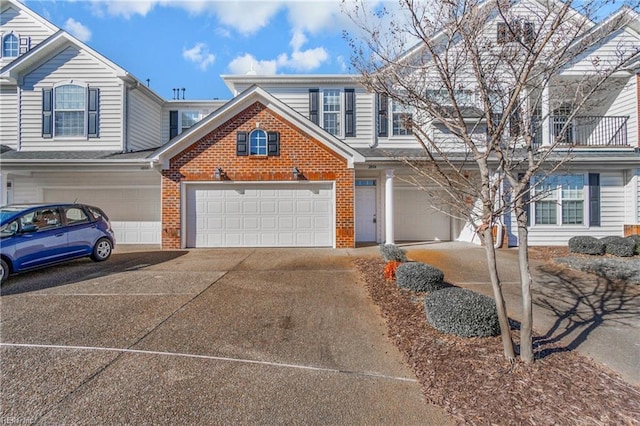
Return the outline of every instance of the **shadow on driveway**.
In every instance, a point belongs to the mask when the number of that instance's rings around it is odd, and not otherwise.
[[[5,296],[25,293],[57,287],[129,271],[134,271],[173,260],[185,255],[189,251],[164,251],[155,250],[151,251],[143,251],[115,253],[105,262],[95,262],[88,258],[84,258],[57,265],[23,273],[11,276],[0,289],[0,296]]]

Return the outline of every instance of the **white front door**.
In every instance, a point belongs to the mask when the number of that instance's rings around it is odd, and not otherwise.
[[[376,189],[374,180],[357,180],[355,194],[355,216],[356,242],[369,242],[376,241]]]

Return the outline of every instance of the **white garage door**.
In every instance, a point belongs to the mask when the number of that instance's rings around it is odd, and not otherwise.
[[[139,187],[137,188],[89,188],[76,189],[48,188],[44,189],[44,202],[77,202],[97,206],[104,210],[111,222],[116,238],[116,244],[161,244],[160,201],[160,187]]]
[[[187,230],[186,243],[187,247],[312,247],[333,246],[334,237],[333,204],[334,196],[333,185],[329,183],[317,184],[308,183],[300,184],[253,184],[217,185],[213,184],[199,185],[194,184],[187,187]]]
[[[451,218],[443,213],[436,210],[432,207],[429,195],[419,189],[413,188],[394,188],[394,221],[395,239],[399,241],[408,241],[451,240]]]

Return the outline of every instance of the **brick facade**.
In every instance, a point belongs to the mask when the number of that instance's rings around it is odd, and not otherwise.
[[[233,181],[289,181],[293,179],[292,172],[293,167],[297,167],[307,181],[334,181],[336,194],[336,212],[335,223],[336,247],[341,248],[355,247],[354,220],[354,170],[347,167],[347,160],[335,153],[318,141],[312,138],[260,103],[256,102],[194,143],[170,160],[170,167],[162,173],[162,246],[166,249],[175,249],[181,246],[181,182],[196,181],[206,181],[217,182],[214,178],[215,168],[221,167],[227,179]],[[236,131],[250,132],[258,126],[265,131],[276,131],[280,133],[280,155],[267,157],[243,156],[236,156]]]

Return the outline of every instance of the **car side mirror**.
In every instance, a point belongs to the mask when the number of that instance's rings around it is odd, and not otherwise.
[[[38,229],[39,228],[35,225],[31,224],[27,225],[23,225],[21,231],[23,233],[32,233],[37,231]]]

